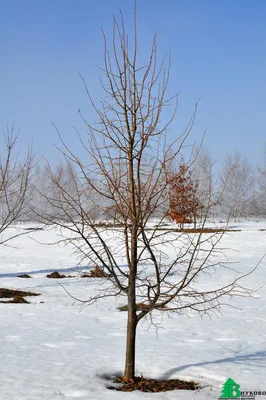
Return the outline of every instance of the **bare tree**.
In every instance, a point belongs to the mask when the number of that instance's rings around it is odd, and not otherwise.
[[[254,207],[254,213],[260,217],[261,217],[265,218],[266,214],[266,169],[264,168],[259,168],[257,173],[256,186],[256,190],[253,203]]]
[[[60,197],[55,198],[45,195],[50,204],[61,208],[63,218],[55,220],[52,215],[47,221],[63,228],[61,232],[69,232],[65,238],[75,246],[82,259],[87,261],[89,265],[97,265],[106,272],[106,283],[97,295],[87,300],[88,304],[109,296],[125,296],[127,303],[128,315],[124,379],[134,379],[136,332],[139,321],[154,311],[185,313],[191,309],[203,314],[218,310],[224,296],[249,295],[249,291],[240,285],[238,277],[223,285],[215,282],[211,290],[197,287],[197,279],[204,273],[211,273],[219,263],[213,256],[223,234],[213,234],[206,238],[203,234],[207,211],[199,234],[195,235],[174,232],[165,228],[165,223],[169,210],[168,191],[172,181],[171,162],[182,155],[182,150],[193,126],[197,105],[185,130],[169,144],[167,130],[175,115],[176,97],[167,100],[166,94],[170,73],[170,54],[158,65],[156,35],[153,41],[147,64],[141,67],[138,63],[136,16],[135,11],[133,45],[126,35],[122,13],[120,23],[114,18],[112,44],[110,53],[104,32],[104,79],[102,86],[106,96],[101,99],[101,107],[97,107],[90,95],[88,87],[82,77],[91,106],[97,114],[97,124],[89,123],[80,111],[89,133],[85,140],[78,132],[81,145],[86,154],[86,162],[78,157],[65,142],[57,128],[62,144],[61,150],[67,164],[73,162],[78,173],[75,177],[75,195],[71,194],[57,175],[50,171],[50,177],[57,186]],[[117,225],[115,231],[101,224],[93,218],[86,199],[93,193],[102,200],[92,205],[108,219],[116,221]],[[172,117],[165,123],[164,111],[174,101]],[[127,268],[121,267],[121,258],[126,259]],[[190,167],[191,160],[185,166]]]
[[[31,193],[31,199],[28,206],[29,209],[28,214],[33,221],[36,217],[36,213],[38,215],[43,215],[47,214],[47,200],[43,197],[42,193],[47,193],[49,177],[46,173],[47,168],[41,166],[39,162],[34,169],[33,174]]]
[[[7,133],[3,135],[3,141],[2,150],[0,156],[0,244],[6,243],[10,240],[22,234],[18,232],[6,237],[2,236],[3,232],[7,230],[10,226],[24,217],[26,212],[26,205],[28,201],[28,197],[30,188],[30,178],[33,165],[33,155],[30,149],[22,162],[20,161],[19,152],[17,152],[18,133],[13,126],[11,129],[7,128]]]
[[[213,168],[214,163],[209,152],[205,149],[201,147],[202,148],[195,148],[194,152],[195,154],[195,160],[192,166],[191,171],[191,176],[195,186],[196,186],[196,194],[200,202],[202,208],[198,210],[197,220],[201,221],[205,219],[206,210],[209,215],[211,211],[210,208],[215,209],[219,200],[219,196],[215,189],[214,175]]]
[[[231,216],[236,222],[242,217],[246,216],[249,210],[250,205],[253,198],[254,190],[254,174],[252,168],[246,159],[241,157],[240,153],[236,152],[232,155],[228,155],[225,159],[222,173],[220,175],[220,182],[223,189],[222,204],[222,209],[225,214],[231,213]]]

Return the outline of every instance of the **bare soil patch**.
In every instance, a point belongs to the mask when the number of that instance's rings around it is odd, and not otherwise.
[[[29,302],[27,300],[20,296],[16,296],[12,299],[4,301],[0,301],[0,303],[14,303],[25,304],[29,304]]]
[[[137,390],[144,392],[165,392],[171,390],[197,390],[201,388],[200,385],[192,381],[190,382],[183,381],[178,379],[162,380],[151,379],[147,379],[143,377],[136,377],[133,379],[125,380],[121,377],[117,377],[112,381],[117,384],[118,383],[122,385],[118,386],[108,386],[108,389],[114,390],[118,391],[129,392]]]
[[[20,278],[28,278],[26,279],[31,278],[31,276],[27,274],[22,274],[17,276]]]
[[[21,303],[19,304],[26,303],[30,303],[23,297],[30,296],[38,296],[39,294],[37,293],[21,291],[22,290],[17,290],[2,288],[0,288],[0,298],[5,298],[10,300],[0,301],[0,303]]]
[[[227,229],[219,228],[185,228],[187,227],[181,228],[174,228],[166,224],[163,224],[159,226],[155,226],[154,228],[145,228],[145,231],[152,231],[155,229],[158,231],[176,232],[185,233],[214,233],[233,232],[239,232],[242,230],[240,229],[235,229],[225,228]],[[100,222],[95,225],[97,227],[109,228],[107,229],[123,228],[124,226],[123,224],[115,223],[117,224],[107,223],[100,223]]]
[[[81,278],[107,278],[111,276],[111,275],[105,272],[104,269],[96,264],[94,265],[94,269],[89,272],[86,272],[80,275]]]
[[[0,288],[0,298],[13,298],[16,296],[24,297],[27,296],[38,296],[39,294],[37,293],[29,292],[18,290],[8,289],[4,288]]]
[[[24,230],[29,231],[40,231],[44,229],[41,227],[26,227],[28,228],[24,228]]]
[[[91,274],[89,273],[83,273],[79,276],[82,278],[91,278]]]
[[[230,229],[210,228],[202,228],[204,229],[198,228],[182,228],[184,229],[176,228],[167,228],[159,227],[161,228],[156,228],[157,231],[173,232],[188,233],[216,233],[235,232],[241,232],[241,229]],[[148,230],[152,231],[154,229],[152,228],[148,228],[145,230],[150,231]]]
[[[55,279],[59,279],[66,278],[66,275],[62,274],[61,274],[57,271],[52,272],[51,274],[47,274],[46,277],[48,278]]]
[[[149,306],[143,303],[136,303],[136,307],[137,311],[145,311],[150,309]],[[128,311],[128,305],[123,305],[125,306],[120,306],[119,305],[118,310],[123,311]]]
[[[99,268],[96,268],[90,272],[90,278],[105,278],[110,277],[110,275],[106,273],[103,269]]]

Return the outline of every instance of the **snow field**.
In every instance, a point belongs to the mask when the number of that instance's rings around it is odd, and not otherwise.
[[[61,285],[74,296],[85,300],[103,284],[99,279],[81,279],[73,269],[77,264],[77,260],[70,247],[56,246],[45,246],[37,242],[53,242],[58,238],[58,230],[35,231],[19,238],[8,246],[0,246],[0,287],[33,291],[42,294],[37,297],[27,297],[31,304],[0,304],[0,400],[18,400],[101,399],[174,399],[189,400],[218,399],[223,382],[230,377],[241,385],[241,390],[266,390],[265,372],[266,364],[266,294],[265,290],[266,276],[266,260],[262,261],[256,271],[245,279],[245,284],[254,289],[260,288],[252,298],[234,298],[231,303],[236,308],[226,307],[222,310],[223,315],[203,318],[196,314],[185,316],[173,315],[169,318],[165,315],[155,314],[154,321],[158,328],[151,326],[149,320],[140,323],[137,338],[137,373],[150,377],[166,379],[171,378],[192,379],[203,384],[205,388],[198,392],[175,391],[155,394],[138,392],[124,393],[108,390],[103,375],[122,373],[124,366],[124,356],[126,332],[126,313],[117,310],[118,306],[125,304],[125,300],[121,298],[103,300],[82,309],[82,304],[68,295]],[[257,230],[266,226],[254,223],[238,225],[242,232],[232,232],[223,238],[223,246],[232,249],[226,252],[230,261],[238,262],[237,268],[245,273],[254,267],[266,250],[266,232]],[[62,272],[67,271],[77,277],[60,280],[48,279],[44,275],[55,270]],[[212,287],[213,279],[226,280],[226,269],[203,278],[202,284]],[[17,279],[19,273],[29,273],[33,279]]]

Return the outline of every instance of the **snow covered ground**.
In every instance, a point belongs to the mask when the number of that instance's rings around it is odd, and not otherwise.
[[[37,291],[41,296],[27,298],[32,304],[0,304],[0,400],[20,400],[101,399],[171,399],[190,400],[217,399],[220,395],[222,384],[230,377],[241,386],[241,390],[266,390],[266,259],[262,261],[258,269],[244,281],[250,287],[258,290],[253,298],[235,298],[231,304],[238,308],[224,308],[221,316],[201,319],[198,315],[165,317],[157,330],[146,321],[139,325],[137,340],[137,373],[146,377],[191,379],[203,384],[205,388],[199,392],[175,391],[155,394],[138,392],[126,393],[108,390],[103,376],[121,373],[123,369],[126,331],[126,313],[117,310],[117,306],[125,304],[124,299],[109,299],[81,309],[81,304],[68,295],[59,282],[74,296],[86,300],[102,283],[100,279],[78,279],[78,273],[72,271],[78,262],[70,247],[45,246],[37,242],[51,242],[57,239],[58,232],[51,230],[34,232],[16,239],[8,246],[0,246],[0,287]],[[232,249],[227,252],[230,261],[239,262],[238,269],[245,272],[253,268],[266,251],[266,230],[266,222],[255,223],[231,224],[234,228],[243,230],[227,234],[223,239],[223,246]],[[55,270],[69,273],[77,277],[58,280],[45,278],[46,274]],[[34,279],[21,279],[16,276],[21,273],[30,274]],[[218,272],[215,279],[224,279],[224,271]],[[214,278],[205,277],[207,286]]]

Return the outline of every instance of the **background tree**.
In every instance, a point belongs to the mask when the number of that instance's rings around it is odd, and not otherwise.
[[[257,172],[256,187],[256,191],[254,196],[254,200],[253,204],[254,208],[253,210],[255,215],[257,215],[260,217],[265,218],[266,216],[266,169],[262,168],[259,168]]]
[[[254,190],[254,175],[253,170],[246,158],[242,158],[239,152],[235,152],[233,155],[229,155],[225,158],[222,172],[220,174],[220,184],[223,189],[222,202],[222,211],[226,216],[230,211],[231,217],[238,222],[241,217],[245,217],[248,213],[253,198]]]
[[[194,151],[194,161],[191,170],[191,176],[194,186],[196,189],[196,195],[198,199],[201,206],[198,211],[198,218],[201,222],[205,219],[205,215],[206,211],[210,214],[216,214],[216,207],[219,200],[219,196],[216,189],[214,172],[213,171],[213,167],[214,163],[210,154],[207,150],[202,147],[198,148],[196,147]],[[210,208],[212,208],[212,213],[210,209]]]
[[[197,279],[202,273],[211,272],[218,262],[212,256],[223,235],[212,235],[209,240],[201,233],[192,237],[184,233],[178,234],[163,229],[164,223],[169,213],[168,191],[172,181],[171,164],[175,158],[181,155],[182,149],[194,123],[196,108],[184,132],[175,136],[173,142],[168,142],[167,129],[175,114],[175,97],[167,99],[166,94],[170,73],[170,58],[166,56],[161,64],[158,64],[156,35],[153,41],[147,63],[141,66],[138,61],[138,46],[135,9],[133,43],[130,42],[125,30],[123,16],[120,23],[114,18],[113,33],[110,52],[104,33],[104,78],[102,84],[105,95],[98,108],[91,97],[85,80],[83,80],[89,101],[97,116],[97,123],[89,123],[80,112],[89,134],[85,139],[79,134],[80,142],[86,153],[85,162],[69,148],[57,130],[62,142],[62,152],[66,161],[74,164],[78,173],[75,177],[75,196],[70,194],[67,187],[51,172],[51,178],[58,187],[61,201],[48,195],[48,202],[62,208],[64,219],[55,219],[53,215],[48,219],[49,223],[54,222],[61,228],[66,240],[74,245],[82,258],[87,260],[88,265],[97,264],[108,273],[106,284],[101,286],[102,290],[88,300],[88,304],[109,296],[122,296],[126,299],[128,312],[124,379],[133,379],[135,371],[135,356],[136,332],[139,321],[154,311],[184,313],[190,310],[195,310],[202,314],[217,310],[223,297],[248,293],[246,289],[239,285],[239,277],[223,285],[213,280],[214,285],[212,290],[196,286]],[[114,230],[94,221],[83,199],[86,192],[94,193],[104,200],[98,206],[99,212],[109,213],[115,211],[115,215],[121,227]],[[172,104],[173,116],[166,123],[164,109]],[[121,267],[121,259],[126,260],[126,268]],[[154,215],[160,216],[154,224]]]
[[[20,161],[19,153],[17,150],[18,138],[18,134],[13,126],[11,129],[7,128],[7,133],[2,135],[2,147],[0,155],[0,244],[6,243],[10,240],[22,234],[18,231],[15,233],[11,233],[8,237],[2,235],[11,225],[26,217],[26,206],[29,201],[29,193],[31,186],[31,173],[33,165],[33,155],[30,149],[23,161]]]
[[[201,215],[203,207],[203,204],[200,200],[198,190],[198,184],[193,182],[190,171],[189,171],[187,166],[182,163],[179,167],[179,171],[177,173],[173,173],[169,186],[169,212],[168,214],[171,220],[172,220],[179,224],[182,229],[184,224],[193,222],[195,227],[197,220]]]
[[[58,163],[52,168],[48,162],[42,168],[38,164],[34,171],[34,176],[33,193],[30,204],[31,213],[35,220],[38,215],[38,221],[41,222],[47,221],[47,215],[52,216],[56,219],[69,219],[70,217],[67,213],[74,214],[71,216],[75,217],[73,207],[65,210],[61,203],[63,201],[61,187],[64,187],[68,192],[70,197],[73,197],[73,202],[75,199],[75,195],[77,191],[76,185],[78,181],[74,167],[71,162],[66,162],[62,161]],[[53,203],[49,202],[49,197],[54,199]]]
[[[48,192],[49,178],[47,174],[47,170],[46,166],[42,167],[40,162],[35,167],[33,173],[32,185],[31,192],[31,198],[28,206],[29,210],[27,214],[30,219],[34,220],[36,215],[43,215],[47,214],[47,208],[48,204],[43,194]]]

